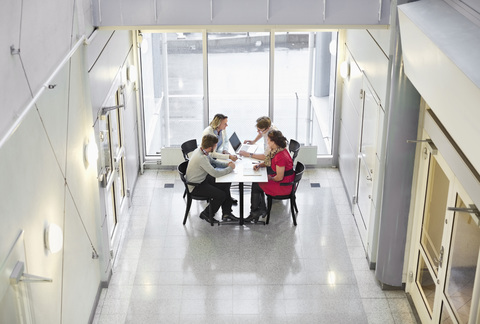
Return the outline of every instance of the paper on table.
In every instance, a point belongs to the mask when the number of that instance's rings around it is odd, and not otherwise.
[[[259,170],[255,171],[253,168],[253,166],[251,167],[247,167],[243,169],[243,175],[246,176],[261,176],[262,174]]]

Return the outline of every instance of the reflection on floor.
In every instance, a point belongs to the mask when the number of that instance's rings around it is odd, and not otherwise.
[[[417,323],[403,291],[382,291],[368,266],[362,244],[342,186],[338,169],[307,169],[297,193],[298,227],[293,226],[288,201],[275,201],[269,225],[248,225],[243,227],[232,225],[211,226],[198,217],[204,202],[193,202],[187,225],[182,225],[185,203],[182,198],[183,188],[176,171],[147,170],[139,179],[132,200],[129,223],[123,237],[109,288],[103,290],[96,312],[94,323],[348,323]],[[249,198],[247,194],[245,206],[248,211]],[[238,216],[238,205],[233,211]]]

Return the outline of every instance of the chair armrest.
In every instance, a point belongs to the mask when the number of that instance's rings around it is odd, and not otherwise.
[[[201,184],[199,183],[197,183],[187,182],[187,185],[197,186]]]

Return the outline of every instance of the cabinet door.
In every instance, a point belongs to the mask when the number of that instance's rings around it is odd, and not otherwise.
[[[381,109],[380,102],[377,96],[370,85],[365,75],[363,78],[363,88],[361,91],[361,96],[363,100],[362,113],[361,130],[358,157],[358,161],[356,194],[357,208],[354,213],[359,229],[359,231],[363,241],[368,243],[367,235],[369,230],[369,224],[372,217],[372,204],[374,201],[373,191],[376,172],[377,160],[377,142],[379,118]]]
[[[379,110],[381,110],[379,101],[376,95],[364,81],[364,87],[363,94],[364,100],[363,105],[362,130],[360,148],[360,154],[365,163],[369,173],[373,173],[375,167],[375,163],[377,147],[377,141],[379,118]]]
[[[360,159],[359,162],[358,192],[358,207],[360,211],[362,222],[360,225],[357,221],[358,226],[364,225],[364,231],[367,231],[369,227],[370,211],[371,213],[372,195],[373,188],[372,181],[372,177],[365,163]]]

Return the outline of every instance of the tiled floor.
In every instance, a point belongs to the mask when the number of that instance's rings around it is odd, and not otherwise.
[[[211,226],[198,217],[204,202],[194,201],[187,225],[181,225],[186,204],[182,198],[183,188],[176,171],[147,170],[139,179],[132,201],[128,229],[125,233],[109,287],[103,290],[93,323],[296,323],[363,323],[400,324],[417,323],[404,291],[382,291],[375,278],[374,271],[369,270],[362,244],[344,192],[338,170],[334,169],[307,169],[297,193],[298,227],[293,226],[287,201],[274,201],[270,225],[248,225],[243,227],[229,225]],[[245,204],[248,211],[249,194]],[[174,188],[166,188],[168,184],[174,184]],[[233,211],[238,216],[238,206]],[[320,184],[319,188],[310,185]],[[232,191],[235,197],[239,193]]]

